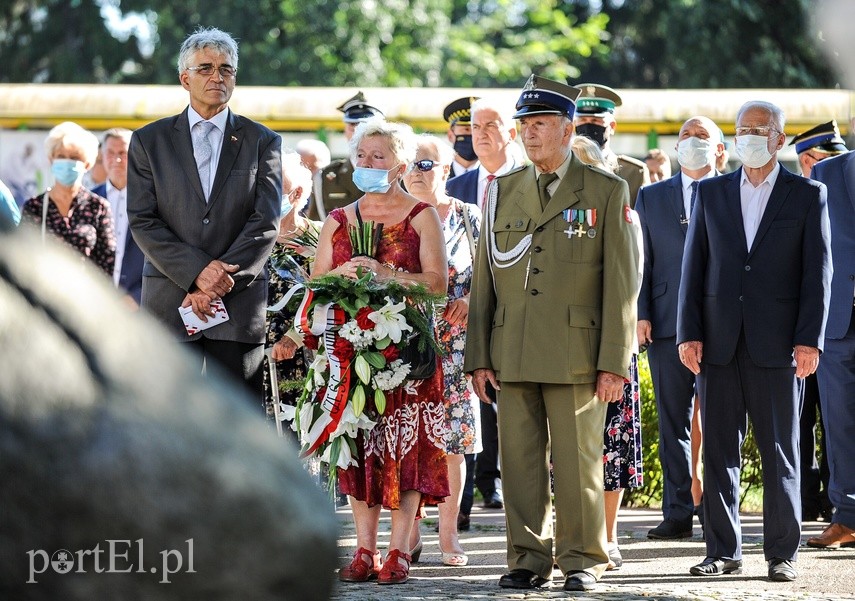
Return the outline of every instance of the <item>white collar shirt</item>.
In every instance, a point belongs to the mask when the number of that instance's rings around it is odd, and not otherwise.
[[[116,286],[119,286],[122,264],[129,232],[129,222],[127,212],[127,187],[120,189],[115,188],[109,179],[106,181],[106,195],[111,207],[111,212],[116,240],[116,251],[113,275],[113,280]]]
[[[478,177],[477,194],[476,199],[479,210],[482,209],[486,196],[488,184],[490,180],[489,177],[491,174],[494,178],[505,174],[512,170],[515,166],[514,158],[511,158],[492,174],[481,164],[478,168]]]
[[[765,179],[756,187],[749,181],[743,168],[741,172],[740,187],[740,198],[747,248],[751,249],[763,215],[776,180],[780,172],[780,163],[776,162],[775,167]]]
[[[213,187],[223,142],[226,127],[228,120],[229,109],[218,112],[215,116],[208,120],[214,127],[207,137],[211,145],[212,153],[210,161],[209,178],[206,189],[210,192]],[[191,106],[188,110],[188,118],[191,133],[196,123],[204,120]]]
[[[693,179],[681,171],[681,175],[683,206],[683,214],[687,219],[691,217],[691,205],[692,183],[696,181],[702,181],[714,177],[718,175],[715,169],[711,169],[709,172],[697,180]]]

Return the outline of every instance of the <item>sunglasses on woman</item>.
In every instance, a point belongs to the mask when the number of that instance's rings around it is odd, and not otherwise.
[[[427,172],[432,170],[436,166],[442,165],[439,161],[436,161],[428,159],[425,159],[417,161],[413,163],[418,170],[422,172]]]

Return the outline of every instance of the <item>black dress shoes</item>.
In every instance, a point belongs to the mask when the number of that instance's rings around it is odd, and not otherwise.
[[[529,570],[521,568],[516,568],[500,577],[499,586],[504,588],[523,589],[531,589],[538,588],[546,584],[552,582],[548,579],[544,578]]]
[[[592,574],[584,571],[573,571],[567,573],[563,589],[567,591],[589,591],[596,588],[597,580]]]
[[[501,491],[496,490],[490,496],[485,498],[483,504],[484,508],[493,509],[503,509],[503,497]]]
[[[457,526],[458,532],[469,531],[471,523],[470,516],[459,512],[457,519]]]
[[[770,580],[780,582],[787,582],[794,581],[797,576],[797,571],[792,561],[783,559],[775,558],[768,562],[768,576]]]
[[[660,525],[648,531],[648,539],[654,539],[671,540],[675,539],[690,538],[692,535],[692,522],[691,518],[686,522],[680,522],[669,519],[664,520]]]
[[[741,573],[742,569],[742,560],[736,560],[707,557],[704,561],[690,568],[690,574],[697,576],[713,576],[732,573],[737,574]]]

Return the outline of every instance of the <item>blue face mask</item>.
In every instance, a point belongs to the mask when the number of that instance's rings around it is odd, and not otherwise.
[[[388,174],[390,170],[375,169],[371,168],[355,167],[352,178],[355,185],[362,191],[368,193],[385,193],[390,189],[391,185],[388,179]]]
[[[51,165],[51,171],[56,181],[61,184],[67,186],[71,186],[80,181],[85,173],[85,167],[83,162],[71,159],[54,159]]]
[[[290,195],[287,194],[282,196],[282,201],[281,205],[280,218],[284,218],[286,216],[292,211],[293,207],[290,200]]]

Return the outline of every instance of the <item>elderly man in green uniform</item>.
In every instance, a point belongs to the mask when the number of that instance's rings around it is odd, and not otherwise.
[[[644,162],[625,155],[618,155],[611,149],[610,142],[615,133],[617,125],[614,114],[615,108],[621,106],[622,100],[616,91],[604,85],[585,83],[574,86],[580,89],[574,122],[576,134],[591,139],[597,143],[603,152],[605,160],[615,174],[626,181],[629,186],[630,204],[633,208],[640,188],[651,183],[648,167]]]
[[[333,161],[321,170],[320,177],[315,179],[315,187],[314,202],[309,206],[308,218],[315,220],[323,220],[332,209],[345,206],[357,200],[363,194],[352,181],[353,167],[349,156],[344,158]],[[345,139],[350,142],[357,125],[375,116],[385,117],[384,113],[378,108],[369,103],[363,93],[359,92],[336,109],[343,113]]]
[[[565,590],[592,590],[608,564],[603,500],[602,435],[606,403],[621,398],[631,356],[636,319],[639,255],[636,227],[632,222],[627,184],[621,179],[578,161],[570,151],[577,88],[532,75],[516,105],[524,147],[533,164],[495,179],[489,189],[471,296],[464,370],[473,374],[474,389],[485,403],[487,382],[498,390],[500,452],[505,490],[509,572],[498,581],[501,587],[527,589],[540,587],[551,581],[554,562],[565,576]],[[556,521],[553,529],[549,469],[550,450],[553,462]]]

